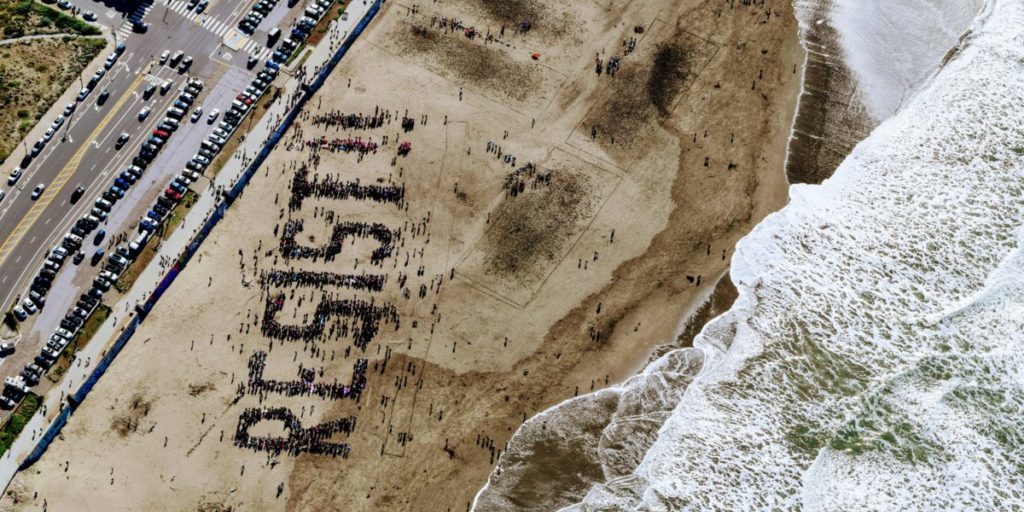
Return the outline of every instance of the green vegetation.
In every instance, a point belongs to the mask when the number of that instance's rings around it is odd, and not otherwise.
[[[102,32],[96,27],[87,23],[82,20],[65,14],[50,7],[31,0],[0,0],[0,18],[2,25],[2,33],[0,39],[10,39],[34,35],[61,34],[71,34],[89,36],[98,35]]]
[[[300,56],[306,48],[306,43],[301,43],[289,57],[286,62],[284,66],[291,66],[294,60]]]
[[[128,291],[143,271],[147,268],[159,249],[156,240],[161,239],[166,240],[180,224],[198,199],[198,195],[193,190],[188,190],[181,200],[170,212],[164,224],[158,231],[158,236],[152,237],[140,251],[139,255],[129,268],[118,279],[114,286],[119,292],[124,293]]]
[[[78,81],[83,70],[107,45],[103,38],[81,38],[69,36],[61,38],[32,40],[0,46],[0,160],[6,159],[66,89]]]
[[[168,239],[189,212],[198,199],[198,194],[189,188],[186,192],[181,201],[171,210],[162,230],[162,237],[164,240]]]
[[[339,19],[345,10],[347,2],[343,0],[336,2],[337,7],[328,6],[326,12],[308,38],[305,43],[311,46],[316,46],[325,35],[332,20]]]
[[[0,453],[5,453],[41,405],[41,397],[30,392],[14,411],[0,433]]]

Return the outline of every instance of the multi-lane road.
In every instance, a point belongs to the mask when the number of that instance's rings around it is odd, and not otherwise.
[[[187,9],[185,0],[103,3],[86,0],[70,0],[82,12],[93,11],[112,33],[115,41],[125,43],[125,51],[39,154],[34,158],[14,187],[7,187],[7,176],[26,154],[20,148],[0,168],[0,188],[7,192],[0,204],[0,306],[5,311],[23,300],[45,257],[79,219],[91,210],[93,203],[129,165],[138,152],[138,148],[159,123],[189,77],[199,77],[206,84],[192,108],[203,107],[203,116],[193,124],[187,116],[139,182],[117,203],[102,228],[110,235],[133,232],[137,222],[175,174],[179,173],[212,128],[206,115],[215,108],[223,112],[262,67],[262,62],[251,69],[246,65],[250,55],[266,58],[267,31],[277,26],[287,35],[294,18],[301,15],[305,1],[289,9],[287,0],[280,0],[252,36],[241,34],[235,27],[254,2],[212,0],[201,15]],[[34,356],[71,305],[88,286],[98,269],[86,259],[78,267],[69,259],[55,280],[44,308],[20,326],[21,337],[16,353],[0,362],[0,377],[15,375]],[[69,102],[74,102],[81,84],[75,82],[27,138],[22,148],[30,148]],[[185,73],[158,62],[164,50],[190,55],[195,61]],[[174,87],[163,95],[159,90],[147,97],[143,92],[148,84],[158,85],[172,79]],[[128,20],[143,17],[150,27],[145,34],[133,33]],[[103,58],[115,48],[110,44],[108,51],[83,73],[85,83],[103,64]],[[47,186],[43,195],[35,201],[29,196],[38,183]],[[72,191],[81,186],[86,192],[74,205],[70,202]],[[122,132],[132,136],[120,150],[114,144]],[[81,248],[89,256],[94,249],[91,236]],[[102,106],[96,102],[101,90],[111,92]],[[152,111],[143,121],[138,114],[144,106]],[[191,186],[198,189],[208,182],[202,178]]]

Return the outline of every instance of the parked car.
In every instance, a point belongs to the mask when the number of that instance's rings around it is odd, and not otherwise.
[[[96,248],[92,256],[90,264],[95,267],[102,259],[104,255],[104,250],[101,248]]]

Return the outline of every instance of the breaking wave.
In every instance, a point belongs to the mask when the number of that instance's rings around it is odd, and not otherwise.
[[[794,185],[789,206],[768,218],[739,243],[730,273],[741,294],[730,311],[708,324],[691,349],[671,350],[625,384],[562,403],[525,423],[474,504],[476,510],[1009,510],[1024,510],[1024,366],[1024,120],[1024,5],[1018,0],[992,0],[953,58],[852,152],[831,178],[820,186]]]

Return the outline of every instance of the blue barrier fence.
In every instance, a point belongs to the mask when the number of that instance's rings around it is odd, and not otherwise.
[[[180,259],[164,277],[142,307],[142,311],[131,321],[80,388],[69,397],[69,404],[63,408],[33,449],[20,465],[18,470],[24,470],[36,462],[61,432],[74,410],[83,401],[132,337],[138,326],[163,294],[175,280],[214,228],[223,217],[227,209],[239,196],[294,121],[307,102],[324,84],[328,76],[336,67],[368,24],[377,15],[383,0],[376,0],[350,34],[287,113],[279,126],[271,135],[255,158],[243,172],[234,186],[227,192],[225,200],[218,204],[210,216],[186,247]]]

